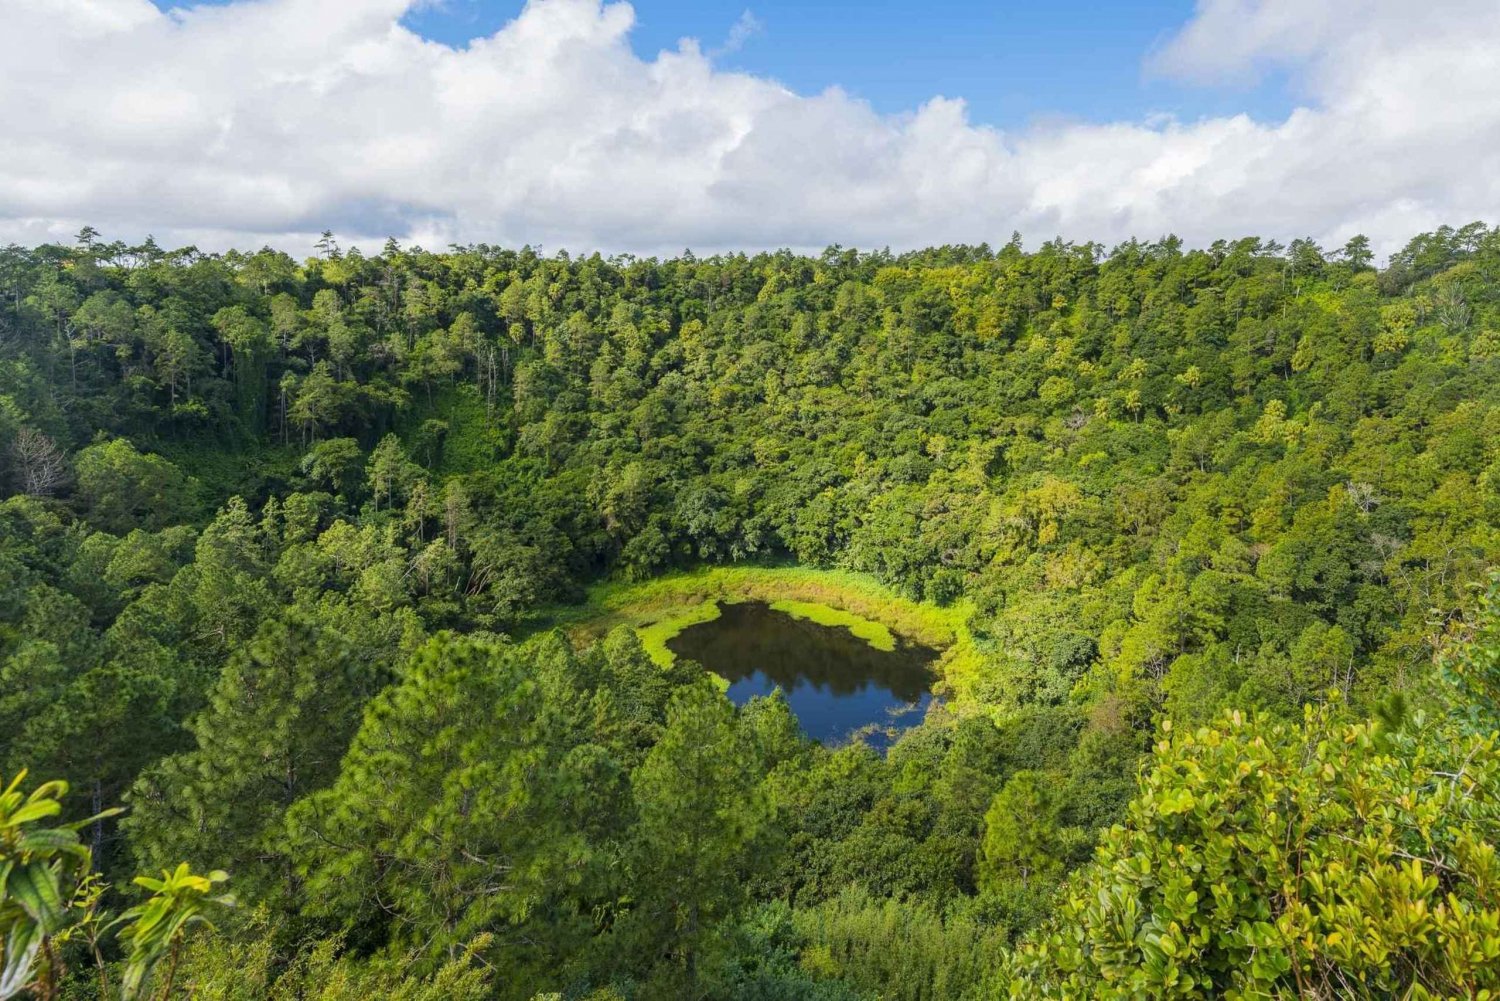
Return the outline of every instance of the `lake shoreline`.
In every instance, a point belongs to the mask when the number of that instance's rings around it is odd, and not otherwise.
[[[962,699],[982,660],[967,625],[970,609],[966,601],[944,606],[903,597],[866,573],[798,567],[740,566],[712,566],[677,572],[638,582],[606,582],[590,587],[583,603],[550,609],[544,619],[548,625],[562,629],[576,645],[588,645],[622,624],[635,629],[652,660],[666,667],[675,659],[667,644],[688,627],[717,618],[719,602],[763,601],[795,618],[805,618],[824,625],[842,626],[879,649],[891,649],[902,641],[938,651],[932,667],[937,679],[933,691]]]
[[[667,645],[678,661],[696,664],[723,682],[728,696],[737,707],[779,691],[804,732],[824,745],[836,745],[865,733],[874,746],[886,747],[901,732],[920,723],[934,697],[936,649],[896,637],[882,627],[873,639],[853,616],[815,614],[796,614],[761,599],[716,602],[717,616],[683,628]]]

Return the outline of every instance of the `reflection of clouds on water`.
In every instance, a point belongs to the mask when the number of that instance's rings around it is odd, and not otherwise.
[[[729,696],[737,705],[780,688],[806,733],[826,743],[837,743],[864,733],[875,747],[889,746],[888,731],[902,731],[918,722],[930,699],[932,650],[905,644],[892,651],[879,651],[844,628],[827,626],[781,613],[759,601],[722,605],[720,618],[689,627],[667,644],[679,658],[695,661],[729,681]]]

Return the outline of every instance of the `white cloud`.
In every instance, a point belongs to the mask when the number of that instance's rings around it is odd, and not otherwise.
[[[746,8],[732,26],[723,44],[711,51],[710,55],[716,57],[737,52],[751,40],[764,32],[764,25],[750,10]]]
[[[65,238],[88,222],[112,237],[220,247],[272,243],[303,254],[322,228],[374,245],[389,234],[433,246],[469,241],[652,253],[729,248],[913,245],[1006,240],[1011,232],[1105,241],[1175,232],[1194,242],[1241,235],[1313,236],[1333,245],[1362,230],[1386,249],[1435,224],[1496,217],[1500,198],[1500,5],[1490,0],[1202,0],[1192,21],[1149,61],[1151,70],[1192,81],[1243,80],[1271,66],[1295,74],[1307,103],[1281,122],[1233,118],[1052,125],[1005,133],[968,122],[962,101],[935,98],[908,114],[886,117],[838,90],[805,97],[764,78],[722,70],[692,42],[648,60],[630,50],[631,8],[598,0],[532,0],[515,22],[459,50],[419,38],[399,23],[416,0],[249,0],[164,14],[146,0],[0,0],[0,241]]]

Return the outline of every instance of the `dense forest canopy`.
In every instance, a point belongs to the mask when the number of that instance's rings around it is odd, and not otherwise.
[[[227,869],[240,904],[172,959],[173,977],[205,996],[921,999],[1004,996],[1455,996],[1500,983],[1495,593],[1486,576],[1500,561],[1500,232],[1478,223],[1419,236],[1380,269],[1362,237],[1335,251],[1246,239],[1191,250],[1177,241],[948,247],[903,254],[846,250],[646,260],[471,247],[343,252],[328,234],[311,257],[122,245],[85,229],[74,245],[0,250],[0,789],[20,770],[69,783],[62,808],[116,897],[135,871]],[[662,669],[626,629],[584,646],[548,627],[591,583],[727,562],[787,563],[867,573],[906,597],[960,610],[971,644],[945,663],[939,703],[888,752],[808,742],[779,698],[735,709],[692,663]],[[94,984],[78,934],[47,959],[80,997]],[[105,966],[146,953],[104,942]]]

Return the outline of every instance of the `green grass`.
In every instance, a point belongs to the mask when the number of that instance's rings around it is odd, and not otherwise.
[[[693,625],[713,621],[721,616],[719,602],[713,598],[697,604],[686,606],[657,621],[637,626],[637,632],[645,649],[654,661],[664,666],[670,666],[676,655],[668,648],[667,643],[685,629]]]
[[[945,678],[951,676],[947,666],[962,667],[974,657],[966,626],[967,608],[961,605],[943,607],[904,598],[865,574],[795,567],[730,566],[675,573],[639,583],[609,582],[590,589],[584,604],[551,609],[547,624],[563,627],[578,643],[591,642],[621,624],[635,629],[655,662],[669,666],[674,658],[666,643],[690,626],[716,619],[720,603],[760,600],[791,616],[845,629],[880,650],[893,650],[900,639],[943,651],[936,667]]]
[[[887,626],[841,609],[815,602],[784,599],[770,603],[770,607],[794,618],[809,620],[821,625],[847,628],[853,635],[879,650],[889,652],[896,649],[896,637]]]
[[[444,427],[436,466],[430,471],[442,478],[491,469],[510,451],[508,433],[500,421],[493,419],[482,397],[473,384],[442,387],[429,398],[426,388],[420,385],[413,388],[412,404],[402,415],[395,429],[410,454],[424,464],[428,464],[431,441],[426,425],[429,420],[441,421]]]

